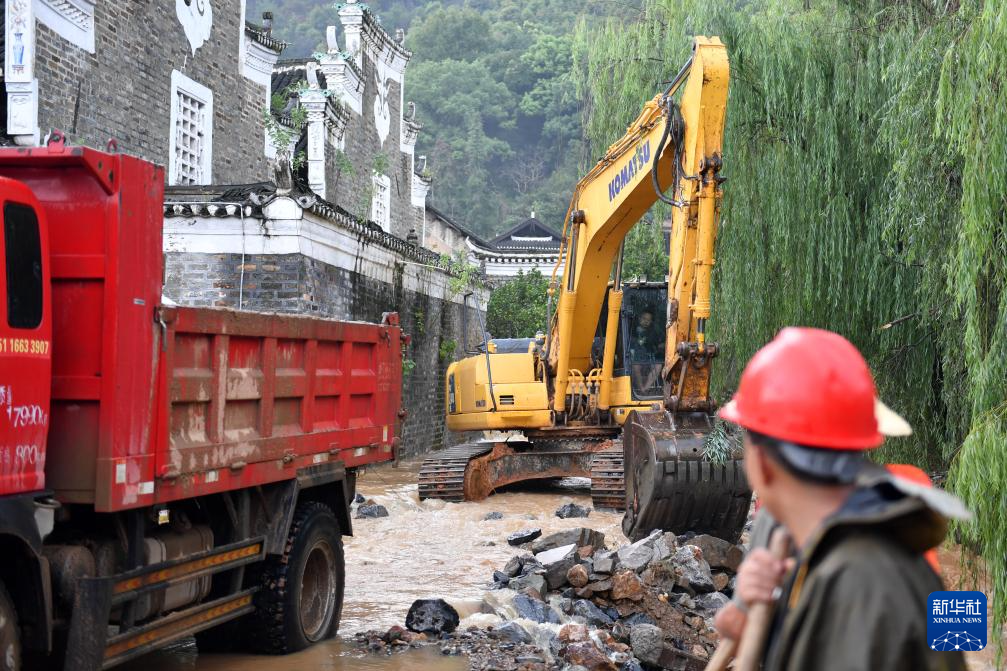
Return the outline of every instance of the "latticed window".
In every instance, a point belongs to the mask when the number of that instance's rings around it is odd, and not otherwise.
[[[205,105],[197,99],[189,95],[185,91],[179,90],[176,96],[177,111],[175,159],[176,163],[176,184],[203,184],[201,160],[204,149]]]
[[[373,191],[371,219],[387,232],[390,228],[390,200],[391,196],[390,187],[390,179],[387,175],[373,174]]]
[[[213,110],[212,91],[175,70],[172,74],[172,97],[169,183],[177,185],[190,185],[207,184],[211,182]]]

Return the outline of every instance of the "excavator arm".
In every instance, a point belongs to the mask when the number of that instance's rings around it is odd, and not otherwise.
[[[634,540],[657,528],[681,532],[690,530],[735,540],[743,529],[751,496],[738,458],[715,463],[707,459],[706,439],[711,430],[710,368],[718,346],[706,341],[706,322],[710,315],[710,280],[719,212],[721,155],[729,77],[727,50],[717,37],[696,37],[691,57],[665,92],[647,102],[638,118],[576,187],[565,222],[560,263],[563,267],[558,302],[544,347],[538,338],[520,344],[527,349],[497,351],[494,341],[485,343],[485,351],[449,365],[446,378],[448,425],[452,430],[502,432],[430,456],[420,470],[419,497],[458,501],[484,498],[501,486],[530,479],[560,476],[591,476],[595,506],[624,508],[623,531]],[[629,231],[659,199],[671,205],[672,219],[664,338],[641,319],[645,312],[655,316],[654,303],[665,287],[649,285],[627,288],[624,311],[621,271],[622,248]],[[641,311],[632,331],[626,317]],[[602,353],[593,349],[600,335],[605,343]]]
[[[594,330],[574,326],[598,323],[608,287],[608,311],[598,407],[606,411],[611,401],[617,320],[621,299],[621,250],[628,232],[660,198],[672,206],[672,243],[669,261],[669,304],[664,367],[666,406],[694,410],[708,407],[709,359],[717,349],[705,343],[705,323],[710,314],[710,276],[719,209],[721,150],[728,89],[729,69],[726,49],[718,38],[696,37],[693,54],[666,92],[649,101],[623,137],[609,148],[604,158],[577,184],[566,219],[561,260],[565,262],[557,312],[547,346],[549,366],[555,377],[551,398],[552,408],[560,417],[564,413],[571,371],[589,370]],[[678,104],[672,96],[684,85]]]

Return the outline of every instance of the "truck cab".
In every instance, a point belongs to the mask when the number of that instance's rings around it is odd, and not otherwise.
[[[0,177],[0,215],[3,234],[0,240],[0,373],[0,497],[42,491],[45,487],[44,471],[48,422],[50,409],[51,341],[51,298],[49,290],[48,242],[44,215],[35,196],[22,182]]]

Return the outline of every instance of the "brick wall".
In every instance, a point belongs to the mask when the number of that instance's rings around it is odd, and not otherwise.
[[[408,413],[403,429],[401,455],[413,456],[457,442],[462,438],[447,432],[445,424],[444,374],[450,359],[441,354],[455,342],[453,359],[462,355],[464,332],[468,333],[468,342],[471,347],[479,337],[478,316],[474,307],[465,309],[458,303],[404,288],[402,280],[405,265],[397,265],[396,278],[389,284],[348,268],[340,268],[297,254],[250,255],[230,254],[167,253],[165,292],[172,300],[184,305],[237,307],[243,267],[242,308],[252,310],[314,314],[338,319],[379,322],[383,312],[395,311],[399,313],[404,332],[413,338],[407,355],[416,364],[403,384],[403,404]]]
[[[245,34],[239,0],[214,0],[211,36],[193,55],[172,2],[97,2],[95,9],[95,54],[80,49],[37,21],[35,71],[39,89],[39,126],[43,134],[53,127],[63,129],[75,143],[104,148],[109,137],[116,137],[120,150],[167,166],[169,147],[171,72],[175,69],[213,91],[214,114],[212,175],[215,182],[238,183],[259,181],[269,177],[264,152],[264,131],[260,113],[266,103],[266,89],[243,76],[239,59],[239,40]]]
[[[351,113],[345,127],[344,158],[353,166],[352,171],[339,172],[328,159],[335,154],[335,147],[328,147],[326,173],[328,200],[337,203],[355,216],[370,219],[370,202],[367,197],[372,188],[372,173],[379,156],[384,156],[385,170],[391,181],[390,233],[404,239],[411,228],[415,226],[417,216],[421,216],[421,211],[411,205],[411,186],[412,164],[411,156],[403,153],[400,148],[401,122],[400,85],[390,80],[388,99],[391,121],[389,133],[383,144],[380,140],[374,119],[374,103],[377,93],[374,72],[375,67],[370,52],[365,51],[362,58],[364,78],[362,114]]]

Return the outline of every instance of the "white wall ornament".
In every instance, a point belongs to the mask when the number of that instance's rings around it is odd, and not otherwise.
[[[373,107],[376,128],[382,147],[390,132],[391,120],[391,113],[388,98],[390,83],[387,70],[383,63],[377,62],[375,70],[375,83],[377,91]]]
[[[307,130],[307,162],[309,187],[322,199],[326,199],[325,158],[325,130],[324,126],[327,98],[325,94],[320,88],[318,78],[318,64],[310,60],[307,65],[306,77],[309,84],[309,89],[299,93],[299,103],[306,112]]]
[[[211,0],[176,0],[176,13],[191,47],[192,54],[208,40],[211,33],[213,20]]]
[[[38,111],[38,87],[34,75],[35,45],[35,20],[32,0],[9,0],[5,4],[5,63],[4,74],[7,99],[7,133],[13,136],[17,145],[30,146],[38,143],[39,131],[37,123]]]
[[[95,37],[94,22],[95,0],[34,0],[34,7],[37,19],[76,47],[90,53],[95,53]]]

